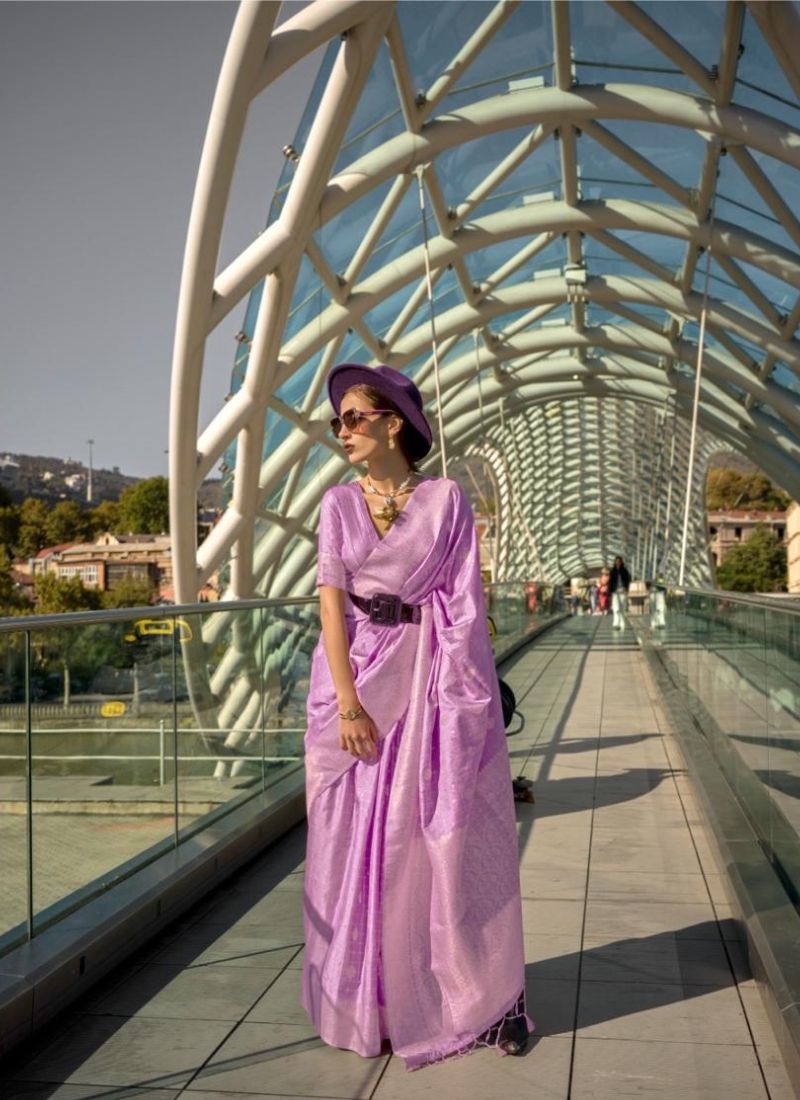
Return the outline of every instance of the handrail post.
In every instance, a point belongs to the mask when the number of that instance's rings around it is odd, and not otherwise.
[[[166,750],[165,743],[165,723],[163,717],[159,722],[159,784],[163,787],[165,783],[165,754]]]

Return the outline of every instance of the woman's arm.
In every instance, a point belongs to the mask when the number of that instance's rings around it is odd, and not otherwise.
[[[339,712],[357,711],[361,708],[356,689],[349,654],[349,641],[345,618],[345,594],[342,589],[322,584],[319,588],[320,606],[320,616],[324,648],[336,695]],[[377,755],[377,732],[371,718],[362,708],[356,719],[339,718],[339,737],[340,747],[358,757],[372,757]]]

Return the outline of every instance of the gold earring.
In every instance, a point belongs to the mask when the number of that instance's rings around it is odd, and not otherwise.
[[[388,441],[388,448],[393,450],[394,448],[395,450],[395,442],[394,438],[391,434]]]

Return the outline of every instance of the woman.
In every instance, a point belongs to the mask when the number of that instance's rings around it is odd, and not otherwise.
[[[631,582],[631,577],[622,557],[618,555],[615,559],[609,577],[609,590],[611,598],[613,630],[624,630],[625,624],[625,615],[627,614],[628,594]]]
[[[421,478],[415,464],[430,451],[432,439],[419,392],[410,379],[390,368],[343,364],[333,369],[327,385],[336,416],[331,424],[352,465],[366,465],[366,476],[327,491],[321,507],[318,574],[322,638],[314,655],[309,696],[306,753],[309,834],[304,905],[306,940],[302,1001],[324,1042],[369,1056],[378,1055],[387,1040],[410,1069],[488,1044],[513,1055],[524,1052],[530,1024],[524,1009],[524,961],[514,808],[496,676],[487,629],[472,511],[462,491],[452,480]]]

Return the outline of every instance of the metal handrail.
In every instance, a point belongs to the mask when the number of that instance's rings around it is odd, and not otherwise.
[[[768,596],[747,594],[719,589],[691,588],[676,586],[670,590],[676,595],[686,595],[717,599],[723,599],[729,602],[739,603],[773,611],[795,615],[800,615],[800,597],[795,597],[791,594],[780,594],[781,602]],[[795,602],[789,603],[790,599]]]
[[[256,609],[311,605],[318,604],[318,596],[306,597],[262,598],[174,605],[161,605],[107,609],[100,611],[69,612],[44,615],[29,615],[9,617],[0,617],[0,634],[73,625],[90,625],[113,622],[126,622],[138,618],[170,618],[186,615],[207,614],[211,612],[239,612]]]
[[[187,615],[208,614],[214,612],[241,612],[249,610],[318,605],[320,599],[316,595],[307,597],[255,598],[199,603],[158,605],[36,615],[0,617],[0,634],[74,625],[91,625],[115,622],[128,622],[135,618],[166,619]],[[491,588],[509,587],[526,583],[522,580],[511,580],[487,585]]]

